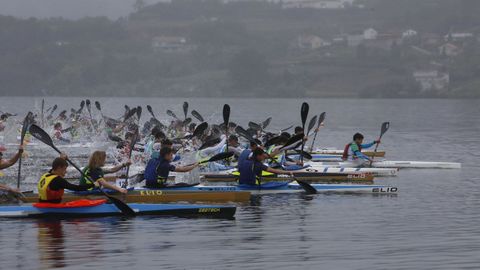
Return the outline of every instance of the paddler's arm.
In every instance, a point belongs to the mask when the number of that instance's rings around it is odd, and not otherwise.
[[[20,190],[12,188],[8,186],[1,184],[0,185],[0,190],[3,190],[15,193],[21,193]]]
[[[292,175],[293,177],[293,172],[291,171],[287,171],[278,169],[274,169],[274,168],[269,167],[265,170],[268,172],[274,173],[277,174],[285,174]]]
[[[364,144],[363,144],[360,146],[364,149],[367,149],[375,145],[376,144],[380,143],[380,140],[376,140],[370,143]]]
[[[7,168],[15,164],[18,160],[22,154],[24,150],[23,145],[21,145],[20,144],[19,149],[15,156],[10,159],[11,160],[6,161],[0,160],[0,170],[3,169]]]
[[[104,169],[105,174],[113,173],[117,172],[123,168],[124,168],[132,164],[132,163],[130,160],[126,162],[118,165],[112,168],[108,169]]]
[[[188,172],[192,170],[198,166],[199,165],[198,161],[197,163],[191,165],[185,166],[174,166],[174,170],[172,171],[179,172]]]
[[[52,181],[49,186],[50,189],[55,190],[66,189],[74,191],[85,191],[95,186],[93,184],[77,185],[70,183],[66,180],[60,177],[58,177],[53,180]]]
[[[125,189],[117,186],[113,184],[108,183],[104,178],[101,178],[96,181],[96,182],[102,186],[102,187],[117,191],[124,194],[128,193],[128,190]]]

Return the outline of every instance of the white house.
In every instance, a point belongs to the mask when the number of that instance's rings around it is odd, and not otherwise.
[[[455,45],[450,43],[446,43],[438,48],[439,52],[440,55],[444,55],[449,57],[453,57],[459,55],[462,51],[463,50],[459,47]]]
[[[330,44],[332,43],[326,41],[323,39],[317,36],[313,35],[302,35],[297,38],[297,47],[301,49],[309,49],[314,50],[323,47],[332,45]]]
[[[185,37],[173,36],[157,36],[152,39],[152,47],[154,51],[159,52],[159,51],[168,53],[185,52],[189,51],[192,47],[187,44],[187,40]]]
[[[475,36],[471,33],[463,32],[465,33],[450,33],[444,36],[444,40],[447,41],[459,41],[472,38]]]
[[[409,29],[405,31],[402,34],[402,38],[410,38],[416,36],[417,36],[418,32],[412,29]]]
[[[371,28],[364,30],[363,34],[363,38],[366,40],[372,40],[377,38],[378,34],[378,33],[375,29]]]
[[[437,90],[435,91],[447,90],[449,85],[449,74],[440,72],[436,70],[418,70],[413,73],[414,78],[421,86],[421,91],[428,91]]]

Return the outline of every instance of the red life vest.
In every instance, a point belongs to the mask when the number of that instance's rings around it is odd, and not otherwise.
[[[344,149],[343,155],[342,156],[342,160],[344,160],[344,161],[348,159],[349,149],[352,144],[356,142],[352,142],[352,143],[347,144]],[[362,146],[358,144],[357,143],[359,150],[360,151],[362,150]]]

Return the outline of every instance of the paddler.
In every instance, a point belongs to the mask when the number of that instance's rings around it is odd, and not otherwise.
[[[76,185],[70,183],[64,179],[67,170],[68,164],[66,160],[67,156],[63,154],[58,158],[53,161],[51,170],[47,173],[42,176],[38,183],[39,202],[57,203],[61,203],[64,193],[64,189],[75,191],[85,191],[89,189],[95,187],[93,183],[84,184]]]
[[[167,146],[163,146],[160,150],[160,154],[159,158],[152,158],[148,163],[145,169],[144,177],[146,181],[146,188],[160,188],[164,187],[171,171],[174,172],[188,172],[192,170],[198,166],[198,162],[191,165],[183,166],[175,166],[171,164],[174,158],[174,154],[173,149]]]
[[[353,142],[350,143],[345,146],[342,158],[342,160],[355,161],[353,162],[360,163],[357,165],[362,165],[363,163],[371,161],[371,159],[367,156],[362,153],[362,149],[367,149],[375,145],[380,143],[380,140],[376,140],[370,143],[364,144],[363,145],[364,136],[360,133],[355,133],[353,137]]]
[[[115,185],[109,183],[104,179],[104,175],[117,172],[123,168],[128,167],[126,166],[132,165],[130,161],[120,164],[110,169],[103,169],[103,166],[105,166],[106,158],[106,151],[95,151],[91,156],[89,160],[89,164],[83,170],[83,172],[86,177],[82,176],[80,180],[80,184],[93,184],[92,181],[97,182],[104,187],[110,189],[115,190],[121,193],[127,193],[126,189],[118,187]]]
[[[63,135],[65,131],[64,129],[63,131],[62,124],[59,122],[57,122],[54,126],[54,132],[53,137],[57,140],[66,143],[70,143],[70,140],[64,137]]]
[[[262,176],[262,171],[265,171],[277,174],[286,174],[293,175],[294,172],[277,169],[272,168],[265,165],[264,162],[268,155],[264,151],[264,150],[258,147],[252,152],[252,156],[246,160],[241,163],[238,168],[240,175],[239,184],[250,185],[256,185],[256,180]]]
[[[0,146],[0,170],[2,170],[12,166],[16,163],[22,154],[24,150],[23,145],[20,145],[18,151],[11,159],[7,160],[2,159],[3,155],[3,153],[6,149],[2,146]],[[17,189],[11,188],[6,185],[0,184],[0,190],[1,190],[7,191],[15,193],[19,193],[21,192]]]

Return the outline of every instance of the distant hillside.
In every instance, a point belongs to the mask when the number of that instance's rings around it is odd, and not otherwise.
[[[136,0],[0,0],[0,15],[4,15],[13,16],[21,18],[25,18],[34,17],[38,18],[61,17],[69,19],[77,19],[89,16],[105,16],[114,19],[124,16],[126,16],[133,11],[133,5]],[[144,3],[151,4],[166,0],[144,0]]]

